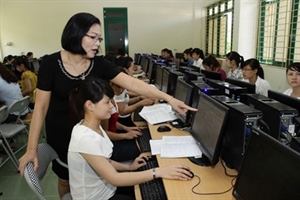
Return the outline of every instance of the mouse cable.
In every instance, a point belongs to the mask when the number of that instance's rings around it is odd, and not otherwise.
[[[199,180],[198,183],[194,186],[193,187],[191,190],[194,194],[201,195],[219,195],[224,194],[228,192],[233,189],[234,186],[233,182],[236,178],[235,176],[231,181],[231,187],[228,189],[222,192],[205,192],[203,193],[197,192],[194,190],[199,184],[200,186],[201,180],[201,179],[198,175],[194,175],[194,179],[196,176]]]
[[[223,160],[221,158],[221,163],[223,168],[224,168],[225,175],[229,177],[237,177],[237,175],[228,174],[227,171],[226,167]]]

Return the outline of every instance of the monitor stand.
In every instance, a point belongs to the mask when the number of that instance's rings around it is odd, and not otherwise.
[[[188,158],[190,161],[197,165],[202,166],[211,166],[211,164],[209,160],[206,156],[202,154],[202,157],[201,158],[189,157]]]

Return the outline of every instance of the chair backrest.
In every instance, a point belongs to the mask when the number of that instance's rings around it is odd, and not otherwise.
[[[22,99],[17,100],[11,104],[8,108],[8,113],[17,112],[19,112],[19,115],[17,121],[18,123],[20,115],[27,109],[28,109],[29,104],[30,102],[30,98],[29,96],[25,96],[25,97],[20,98]]]
[[[2,106],[0,109],[0,124],[5,121],[8,115],[8,107],[6,106]]]
[[[43,200],[45,199],[43,195],[43,190],[40,184],[40,181],[44,176],[51,161],[57,158],[58,158],[58,156],[54,149],[49,145],[45,143],[38,144],[37,155],[39,165],[38,169],[34,172],[34,167],[32,162],[28,163],[24,171],[24,175],[25,179],[29,186],[38,197]]]

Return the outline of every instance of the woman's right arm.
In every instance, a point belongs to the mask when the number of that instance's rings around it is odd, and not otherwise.
[[[31,122],[28,140],[28,144],[26,153],[19,159],[19,167],[20,175],[23,176],[24,169],[29,162],[33,162],[34,164],[34,170],[37,170],[38,166],[37,153],[37,147],[40,135],[40,134],[49,105],[51,95],[51,91],[45,91],[37,89],[36,91],[36,95],[34,111]]]

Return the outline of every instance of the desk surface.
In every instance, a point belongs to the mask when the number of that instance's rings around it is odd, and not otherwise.
[[[193,190],[200,193],[213,193],[222,192],[227,190],[231,187],[231,183],[232,177],[226,176],[223,168],[219,160],[218,164],[214,168],[210,167],[205,167],[199,166],[194,164],[186,158],[161,158],[160,155],[156,155],[158,160],[159,166],[165,166],[177,164],[183,164],[190,167],[194,174],[201,178],[201,183]],[[232,195],[232,190],[224,194],[218,195],[199,195],[195,194],[191,191],[194,186],[199,182],[199,179],[195,176],[192,180],[188,181],[170,180],[163,179],[165,189],[169,200],[196,199],[235,199]],[[153,126],[149,124],[149,128],[151,133],[152,139],[160,139],[164,136],[177,136],[188,135],[190,134],[181,130],[174,128],[169,132],[157,132],[157,127],[160,125],[155,125]],[[138,184],[135,187],[136,200],[141,200],[141,196]],[[226,168],[229,174],[237,174],[237,171]]]

